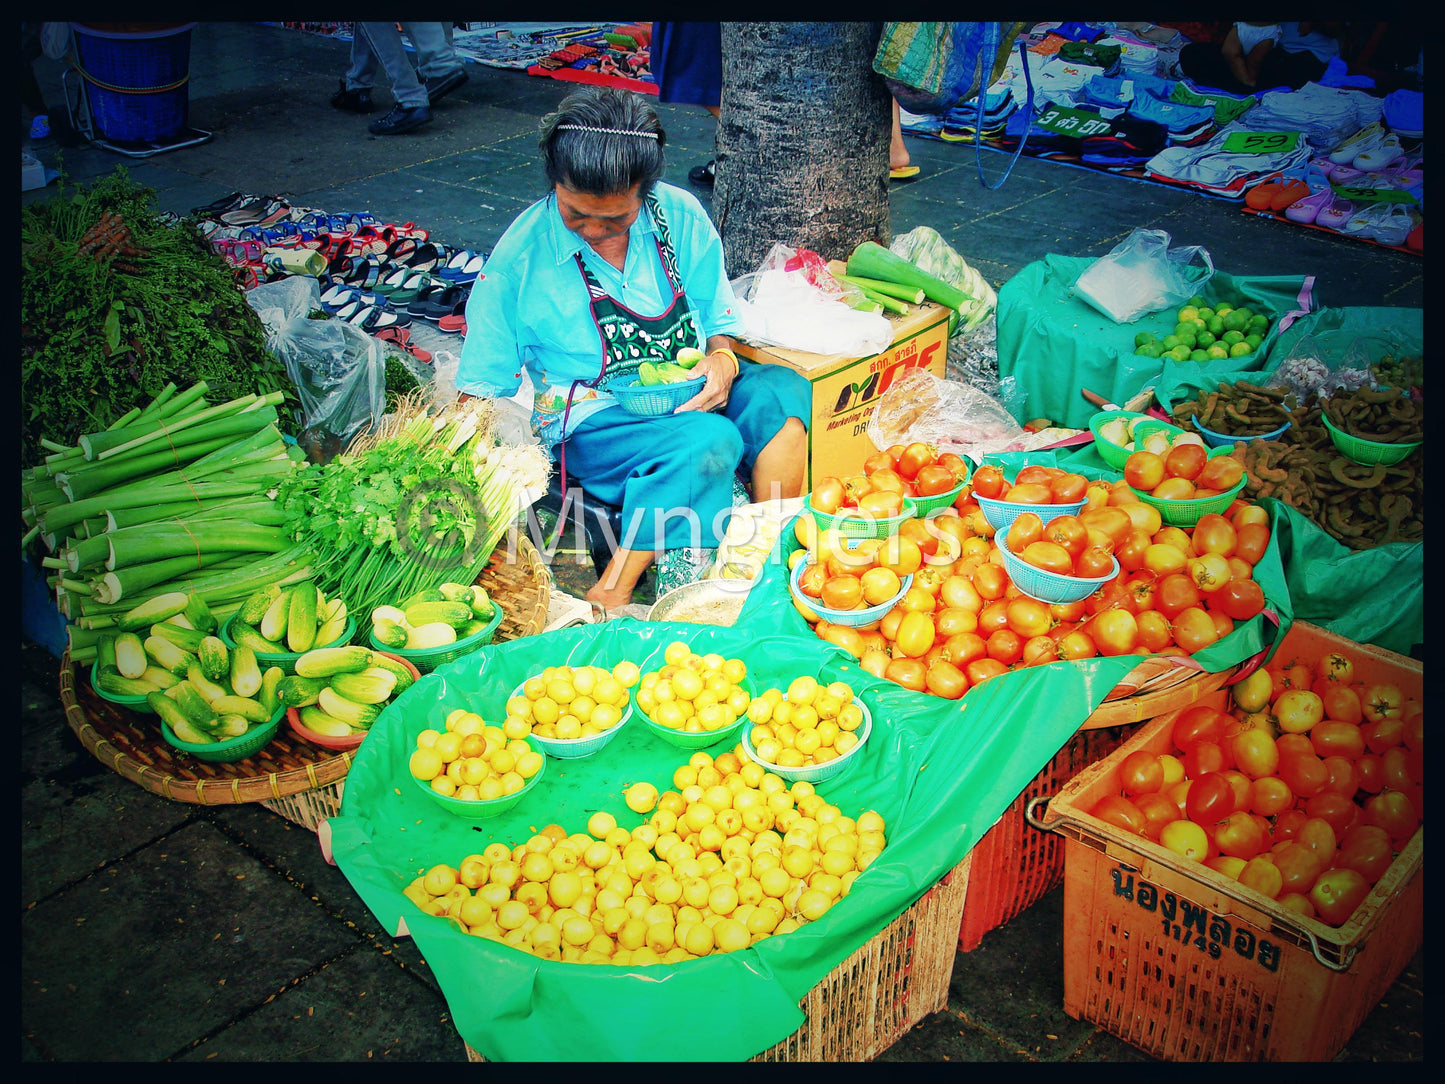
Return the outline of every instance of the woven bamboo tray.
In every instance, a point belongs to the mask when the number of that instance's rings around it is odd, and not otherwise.
[[[1215,673],[1178,665],[1166,657],[1150,656],[1142,659],[1109,694],[1081,726],[1081,730],[1099,729],[1144,721],[1165,713],[1183,708],[1232,681],[1248,662]]]
[[[101,699],[65,653],[60,671],[60,695],[68,724],[88,751],[122,776],[165,798],[202,805],[223,805],[256,802],[309,830],[339,811],[345,778],[354,753],[328,750],[305,741],[285,727],[255,756],[231,763],[206,763],[172,748],[162,737],[158,720]],[[520,533],[513,549],[504,541],[478,580],[506,615],[492,638],[497,642],[537,634],[546,626],[552,579],[535,546]]]
[[[749,1060],[764,1062],[861,1062],[871,1060],[903,1037],[916,1023],[945,1007],[955,960],[958,932],[968,888],[971,856],[967,856],[902,914],[820,980],[799,1003],[807,1018],[793,1034]],[[486,1061],[483,1055],[464,1042],[468,1061]]]

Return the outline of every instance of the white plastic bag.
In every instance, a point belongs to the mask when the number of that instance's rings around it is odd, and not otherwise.
[[[1075,283],[1074,292],[1081,298],[1118,323],[1130,323],[1147,314],[1178,306],[1200,291],[1213,275],[1214,268],[1208,251],[1201,246],[1187,246],[1170,250],[1171,237],[1166,231],[1135,228],[1126,239],[1084,271]]]
[[[853,309],[845,302],[849,292],[828,273],[820,258],[804,250],[798,253],[784,245],[774,245],[757,271],[733,281],[732,286],[745,327],[742,338],[753,343],[820,354],[862,357],[882,352],[892,344],[894,332],[891,323],[880,314]]]

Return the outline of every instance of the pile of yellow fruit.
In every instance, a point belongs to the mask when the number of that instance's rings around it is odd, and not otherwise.
[[[747,666],[741,659],[724,657],[716,653],[695,653],[685,641],[673,641],[665,647],[662,668],[642,673],[636,694],[637,706],[647,717],[660,726],[687,733],[727,730],[748,711],[752,698],[743,683],[747,675]]]
[[[631,663],[620,663],[611,669],[595,665],[546,667],[542,672],[527,679],[506,703],[507,716],[502,726],[523,735],[533,733],[545,738],[568,740],[591,737],[606,732],[620,723],[629,709],[630,688],[638,679],[637,667]]]
[[[459,707],[447,714],[443,732],[429,727],[418,734],[415,748],[409,759],[409,770],[414,777],[430,786],[438,794],[463,800],[492,800],[516,793],[543,768],[543,755],[527,742],[523,733],[486,723],[474,712]]]
[[[857,732],[864,719],[863,708],[855,699],[854,692],[846,682],[837,681],[822,686],[814,677],[803,675],[792,680],[786,691],[770,687],[751,702],[746,713],[753,725],[748,732],[748,739],[759,760],[782,769],[824,764],[849,752],[860,740]]]
[[[627,805],[651,815],[633,829],[622,828],[608,811],[593,812],[584,831],[571,832],[553,823],[517,846],[496,841],[454,867],[439,863],[415,878],[403,891],[425,913],[451,918],[464,932],[498,941],[546,959],[633,966],[675,962],[743,949],[768,936],[789,932],[827,912],[884,849],[885,820],[872,810],[851,818],[803,780],[790,784],[748,758],[740,745],[716,757],[699,750],[673,772],[673,788],[659,793],[650,783],[627,788]]]

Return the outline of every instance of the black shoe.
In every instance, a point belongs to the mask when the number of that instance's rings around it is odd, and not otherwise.
[[[692,168],[688,173],[689,180],[696,184],[711,187],[715,181],[715,160],[710,160],[706,165]]]
[[[376,108],[371,97],[371,92],[369,88],[347,89],[342,79],[340,89],[330,100],[332,106],[339,109],[360,114],[368,114],[374,112]]]
[[[468,81],[469,75],[463,70],[459,69],[442,77],[426,80],[425,84],[430,103],[434,104],[444,96],[459,88]]]
[[[400,105],[394,105],[392,109],[383,117],[371,122],[368,127],[371,134],[382,135],[397,134],[415,129],[431,121],[432,115],[429,106],[421,106],[413,108],[406,108]]]

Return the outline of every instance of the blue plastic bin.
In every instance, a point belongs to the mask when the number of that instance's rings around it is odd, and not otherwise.
[[[78,69],[84,78],[92,123],[98,135],[113,140],[142,143],[167,140],[187,127],[190,39],[195,23],[157,24],[156,28],[125,32],[100,25],[71,22]]]

